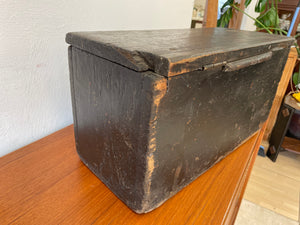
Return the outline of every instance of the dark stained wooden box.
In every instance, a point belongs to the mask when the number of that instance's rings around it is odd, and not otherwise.
[[[262,33],[230,30],[218,28],[198,29],[135,31],[89,32],[68,33],[66,39],[69,44],[69,59],[76,145],[79,156],[88,168],[97,176],[129,207],[137,213],[149,212],[160,205],[224,157],[252,135],[267,118],[293,39]]]

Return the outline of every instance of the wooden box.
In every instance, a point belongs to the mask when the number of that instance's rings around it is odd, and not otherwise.
[[[82,32],[68,33],[66,39],[69,44],[69,59],[76,145],[78,154],[86,166],[98,177],[129,207],[137,213],[144,213],[153,210],[223,158],[259,129],[260,124],[266,121],[293,39],[264,33],[231,30],[219,28],[207,28],[205,29],[194,29],[139,31]]]

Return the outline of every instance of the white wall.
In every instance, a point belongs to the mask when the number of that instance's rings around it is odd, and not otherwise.
[[[45,136],[72,123],[72,119],[67,58],[67,45],[64,40],[66,33],[71,31],[102,30],[135,29],[189,28],[190,24],[193,6],[193,0],[80,0],[30,0],[26,1],[12,0],[0,0],[0,114],[0,156],[4,155]]]
[[[241,30],[247,30],[254,31],[256,30],[256,26],[254,24],[254,20],[245,15],[243,15],[243,17],[241,25]],[[245,10],[245,12],[249,14],[251,16],[255,18],[260,15],[254,11],[257,0],[252,0],[250,4]]]

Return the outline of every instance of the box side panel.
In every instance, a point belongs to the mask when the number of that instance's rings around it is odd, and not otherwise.
[[[136,211],[140,210],[144,194],[144,181],[146,166],[146,155],[148,147],[149,123],[153,98],[152,87],[154,82],[162,78],[150,72],[142,75],[138,73],[76,48],[72,48],[71,61],[72,59],[72,66],[71,81],[73,81],[73,86],[72,90],[75,121],[77,151],[82,161],[124,202],[132,209]]]
[[[184,75],[170,78],[167,93],[161,100],[157,115],[156,140],[156,150],[153,155],[155,168],[152,174],[151,193],[149,197],[150,205],[155,208],[193,180],[238,146],[246,139],[259,129],[259,125],[266,120],[286,61],[289,49],[281,49],[273,52],[271,60],[231,72],[223,72],[221,67],[212,69],[208,71],[195,71]]]
[[[74,83],[74,79],[73,64],[72,55],[73,55],[72,51],[73,47],[71,46],[69,46],[68,49],[68,62],[69,66],[70,80],[70,87],[72,102],[72,111],[73,115],[74,131],[75,140],[76,140],[78,135],[77,134],[77,123],[76,106],[75,96]],[[76,144],[77,146],[77,141]]]

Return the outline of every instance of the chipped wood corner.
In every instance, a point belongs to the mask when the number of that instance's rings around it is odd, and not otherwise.
[[[116,50],[125,61],[127,60],[130,65],[130,69],[131,68],[137,71],[146,71],[150,69],[150,66],[143,56],[137,51],[127,51],[121,48],[114,47]]]
[[[154,170],[157,165],[155,165],[155,162],[154,153],[156,150],[157,146],[156,135],[158,114],[159,106],[161,102],[161,101],[167,92],[167,86],[168,80],[167,78],[163,78],[154,82],[153,87],[153,93],[154,91],[153,99],[151,118],[149,122],[149,130],[150,130],[149,134],[148,151],[146,157],[146,169],[145,176],[144,191],[145,195],[143,200],[142,201],[142,209],[136,212],[139,213],[144,213],[148,212],[152,210],[153,206],[149,204],[150,202],[152,175]]]
[[[170,62],[169,60],[169,64],[168,75],[166,76],[170,77],[185,73],[187,73],[193,70],[189,67],[185,65],[192,63],[198,59],[200,58],[198,57],[192,57],[194,58],[189,58],[185,59],[175,62]],[[180,66],[181,68],[179,70],[174,68]]]
[[[220,65],[226,63],[224,62],[218,62],[216,57],[215,56],[210,65],[202,65],[199,60],[208,56],[210,56],[210,54],[201,54],[201,55],[184,59],[180,60],[181,61],[171,62],[169,60],[169,67],[167,76],[170,77],[175,76],[186,73],[191,72],[197,70],[201,70],[205,69],[202,67],[206,66],[210,66],[213,67],[213,65]]]

